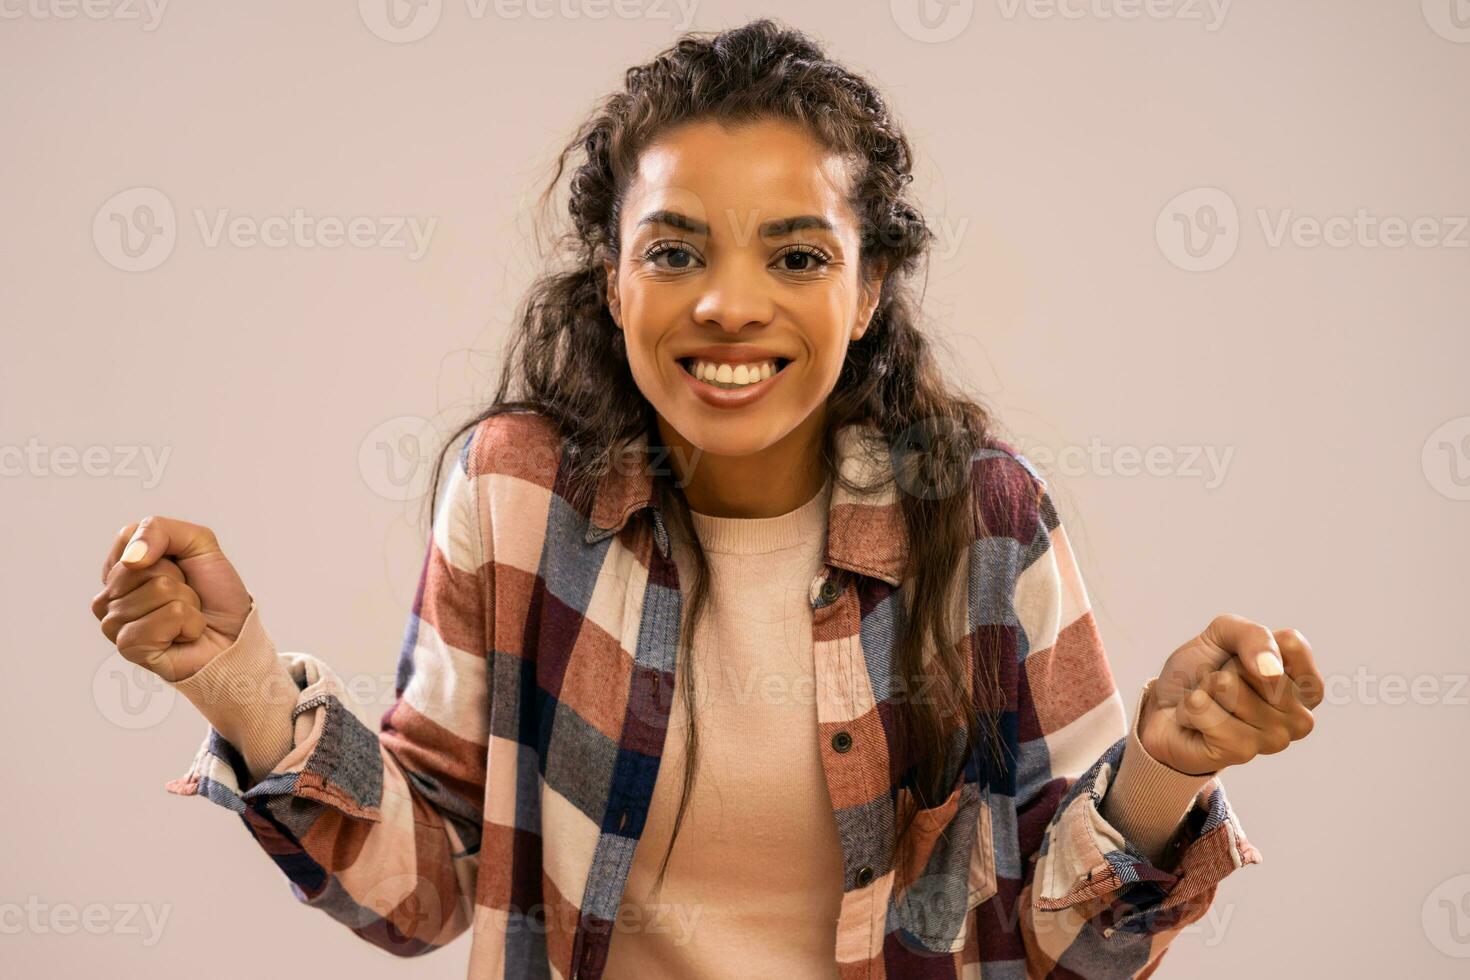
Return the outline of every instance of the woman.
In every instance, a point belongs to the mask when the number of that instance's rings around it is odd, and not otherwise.
[[[909,145],[876,90],[803,37],[764,20],[713,36],[689,35],[627,77],[564,148],[542,207],[574,154],[566,267],[540,278],[525,301],[494,402],[460,431],[399,660],[395,702],[374,734],[343,707],[341,680],[316,657],[276,653],[252,598],[206,527],[153,515],[120,530],[92,607],[121,653],[172,682],[212,724],[190,770],[167,788],[234,809],[306,902],[401,956],[435,950],[472,926],[471,977],[788,977],[1139,976],[1153,971],[1177,931],[1204,914],[1222,876],[1257,860],[1216,776],[1310,733],[1321,681],[1304,638],[1226,614],[1171,654],[1141,693],[1129,730],[1071,549],[1042,478],[938,372],[907,289],[932,237],[904,190],[911,178]]]

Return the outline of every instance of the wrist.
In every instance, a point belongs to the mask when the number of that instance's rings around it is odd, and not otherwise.
[[[1200,790],[1213,776],[1206,774],[1191,774],[1175,769],[1152,755],[1141,743],[1141,733],[1146,713],[1156,709],[1150,696],[1153,680],[1145,688],[1118,767],[1102,801],[1102,816],[1140,849],[1151,861],[1167,863],[1168,846],[1184,816],[1194,804]]]
[[[1159,709],[1154,696],[1154,685],[1157,678],[1152,678],[1146,684],[1141,698],[1133,735],[1139,750],[1158,766],[1162,766],[1182,775],[1199,778],[1213,776],[1219,772],[1219,768],[1198,772],[1191,771],[1177,766],[1156,746],[1149,746],[1144,743],[1144,733],[1153,714]]]

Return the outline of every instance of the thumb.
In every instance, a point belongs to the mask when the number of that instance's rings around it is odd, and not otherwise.
[[[203,526],[180,520],[150,514],[142,519],[124,548],[119,559],[126,567],[138,569],[148,567],[166,554],[180,560],[220,553],[220,548],[212,531]]]

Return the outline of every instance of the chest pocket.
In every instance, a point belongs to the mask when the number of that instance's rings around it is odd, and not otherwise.
[[[944,802],[917,813],[912,830],[914,836],[913,862],[907,875],[908,885],[900,895],[896,887],[890,899],[889,915],[896,921],[898,941],[917,953],[939,955],[962,950],[970,927],[971,911],[996,893],[997,884],[989,789],[974,783],[960,783]],[[900,804],[913,805],[910,790],[900,789]]]

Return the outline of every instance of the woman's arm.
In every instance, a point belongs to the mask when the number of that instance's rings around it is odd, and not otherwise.
[[[489,536],[481,525],[472,444],[484,429],[476,427],[462,446],[446,481],[398,661],[394,703],[373,733],[348,710],[343,682],[324,662],[308,654],[278,654],[254,607],[236,643],[178,687],[212,722],[189,771],[165,787],[177,795],[201,795],[238,813],[256,840],[286,875],[298,900],[324,911],[368,941],[401,956],[419,955],[445,945],[472,925],[486,768],[489,683],[485,668],[491,626],[493,561]],[[260,693],[280,690],[283,675],[291,682],[288,697]]]
[[[215,730],[240,752],[249,775],[248,784],[254,784],[269,774],[293,747],[294,710],[300,691],[285,661],[278,656],[261,623],[257,605],[253,601],[237,639],[194,674],[170,684],[198,709]]]
[[[1022,880],[1014,909],[991,906],[1018,892],[1005,888],[976,910],[982,958],[987,946],[1023,950],[1029,975],[1048,976],[1057,968],[1086,977],[1135,977],[1150,974],[1180,929],[1205,915],[1218,882],[1238,867],[1260,861],[1260,854],[1247,841],[1217,777],[1188,777],[1146,756],[1125,724],[1123,709],[1072,548],[1042,478],[1021,457],[993,458],[989,465],[1024,467],[1031,505],[1018,507],[1016,540],[1020,547],[1012,603],[1019,632],[1018,718],[1020,755],[1016,776],[1016,834]],[[1016,933],[1008,942],[997,931]]]
[[[1214,772],[1198,775],[1181,772],[1155,759],[1143,746],[1139,737],[1142,711],[1149,698],[1156,677],[1148,680],[1137,698],[1122,759],[1103,799],[1100,810],[1104,818],[1153,863],[1168,868],[1174,856],[1169,846],[1184,817],[1193,806],[1200,791],[1215,776]]]

